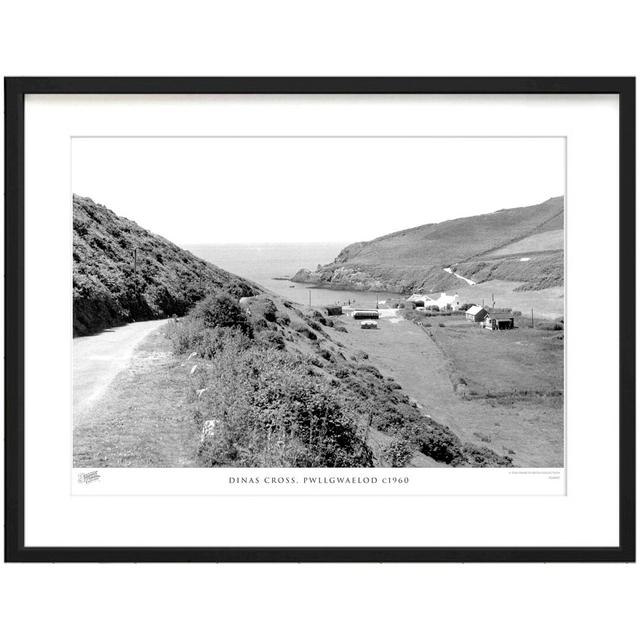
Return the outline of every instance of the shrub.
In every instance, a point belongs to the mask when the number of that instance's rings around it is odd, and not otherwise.
[[[266,298],[264,305],[263,312],[264,318],[268,321],[272,322],[276,321],[278,315],[277,308],[275,304],[272,300]]]
[[[211,359],[228,344],[233,344],[237,350],[247,349],[251,343],[248,336],[238,328],[232,327],[217,327],[209,328],[205,326],[201,318],[186,317],[179,323],[170,323],[166,331],[167,337],[171,340],[173,352],[179,355],[196,352],[200,357]]]
[[[334,358],[332,352],[327,349],[321,349],[318,351],[318,355],[324,359],[328,361],[334,361]]]
[[[221,327],[227,327],[240,329],[244,333],[248,335],[252,332],[246,316],[238,303],[229,294],[212,294],[198,303],[192,313],[193,317],[201,319],[206,328]]]
[[[465,456],[467,465],[477,467],[512,467],[513,459],[507,456],[501,456],[490,449],[483,446],[479,447],[469,443],[465,443],[463,450],[463,455]]]
[[[370,374],[379,379],[382,379],[383,377],[375,366],[369,365],[359,365],[358,367],[358,371],[364,372]]]
[[[305,326],[299,326],[294,330],[309,339],[314,341],[318,339],[317,336],[312,330]]]
[[[322,332],[323,330],[321,325],[317,322],[311,319],[307,319],[307,324],[313,329],[318,332]]]
[[[365,429],[359,425],[357,416],[349,412],[338,400],[330,384],[321,377],[309,377],[307,364],[299,358],[271,349],[252,348],[243,351],[231,346],[222,350],[194,383],[210,390],[197,401],[197,417],[202,425],[205,421],[216,421],[217,428],[203,439],[200,449],[201,460],[209,466],[258,467],[369,467],[373,465],[372,454],[365,442]]]
[[[461,441],[456,435],[445,427],[436,423],[430,423],[420,435],[418,441],[421,452],[437,461],[440,461],[449,464],[456,462],[462,462],[462,457],[460,453]]]
[[[413,451],[409,444],[406,440],[394,440],[394,441],[382,447],[381,452],[382,456],[391,467],[404,467],[413,454]]]
[[[275,331],[265,331],[260,334],[260,341],[268,347],[274,348],[278,350],[285,350],[285,343],[283,337]]]
[[[559,331],[564,329],[564,324],[559,322],[538,322],[535,327],[542,330],[553,331]]]

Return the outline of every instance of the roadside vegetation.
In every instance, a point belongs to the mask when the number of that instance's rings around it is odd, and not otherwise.
[[[304,312],[295,305],[262,295],[251,297],[241,305],[229,296],[217,293],[206,298],[186,317],[170,323],[166,330],[175,354],[184,359],[189,368],[189,418],[200,435],[199,459],[205,466],[268,467],[345,467],[406,466],[414,456],[421,455],[452,466],[510,466],[511,460],[486,447],[464,442],[449,429],[426,416],[403,392],[396,382],[383,376],[377,368],[367,363],[368,354],[349,351],[339,341],[343,321],[329,318],[317,311]],[[383,433],[391,439],[382,447],[375,447],[375,433]]]

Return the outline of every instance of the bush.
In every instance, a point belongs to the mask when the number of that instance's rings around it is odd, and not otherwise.
[[[166,333],[172,344],[173,352],[178,355],[197,353],[200,357],[211,359],[228,344],[234,344],[236,349],[240,350],[249,348],[251,342],[248,336],[238,328],[232,327],[217,327],[209,328],[205,326],[201,318],[186,317],[179,323],[169,323]]]
[[[194,383],[210,391],[197,400],[196,417],[200,424],[215,424],[216,428],[201,439],[200,458],[207,466],[240,467],[370,467],[374,464],[372,454],[365,442],[366,431],[358,422],[358,417],[341,405],[330,384],[321,377],[309,377],[307,364],[299,358],[271,349],[252,348],[245,351],[237,350],[233,345],[222,350]]]
[[[482,446],[479,447],[467,442],[463,448],[463,453],[466,459],[468,466],[479,467],[512,467],[513,459],[507,456],[501,456],[489,448]]]
[[[311,319],[307,319],[307,324],[313,329],[318,332],[322,332],[323,330],[321,325],[317,322]]]
[[[460,451],[461,445],[460,439],[452,432],[445,427],[436,423],[431,423],[419,437],[419,444],[421,452],[437,461],[444,462],[448,464],[463,461]]]
[[[294,330],[309,339],[314,341],[318,339],[317,336],[312,330],[305,326],[299,326]]]
[[[275,331],[266,331],[261,333],[260,333],[259,337],[261,342],[268,347],[274,348],[278,350],[285,350],[285,343],[283,337]]]
[[[564,324],[559,322],[538,322],[535,327],[538,329],[550,331],[557,331],[564,330]]]
[[[394,441],[382,447],[381,452],[382,456],[391,467],[404,467],[413,454],[413,451],[409,444],[406,440],[394,440]]]
[[[375,366],[369,365],[359,365],[358,370],[362,372],[368,373],[379,379],[382,379],[383,377]]]
[[[328,361],[334,361],[335,359],[332,353],[327,349],[321,349],[318,351],[318,355],[324,359]]]
[[[207,297],[198,303],[192,313],[193,317],[197,319],[201,319],[206,328],[220,327],[237,328],[249,336],[251,332],[251,328],[243,311],[239,304],[230,296],[226,294],[214,294]]]

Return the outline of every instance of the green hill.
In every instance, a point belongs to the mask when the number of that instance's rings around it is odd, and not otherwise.
[[[478,282],[494,279],[521,281],[521,287],[535,289],[563,284],[563,253],[564,197],[557,197],[533,206],[501,210],[493,213],[456,219],[399,231],[365,242],[359,242],[345,247],[331,264],[326,265],[313,272],[301,269],[292,280],[300,282],[311,282],[320,286],[361,290],[378,290],[404,293],[421,289],[427,291],[448,289],[460,283],[454,272]],[[454,273],[444,272],[450,268]]]
[[[184,314],[198,301],[211,292],[223,291],[239,297],[260,292],[257,286],[208,263],[157,235],[150,233],[132,221],[118,216],[104,206],[94,203],[91,199],[73,195],[73,336],[82,336],[113,326],[136,320],[146,320]],[[138,254],[134,266],[134,251]]]

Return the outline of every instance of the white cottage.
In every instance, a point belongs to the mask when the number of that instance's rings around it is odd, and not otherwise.
[[[408,299],[409,302],[416,302],[420,301],[423,302],[425,307],[436,306],[441,310],[445,309],[449,305],[453,310],[457,310],[460,305],[458,294],[450,295],[443,292],[438,293],[424,294],[412,294]]]

